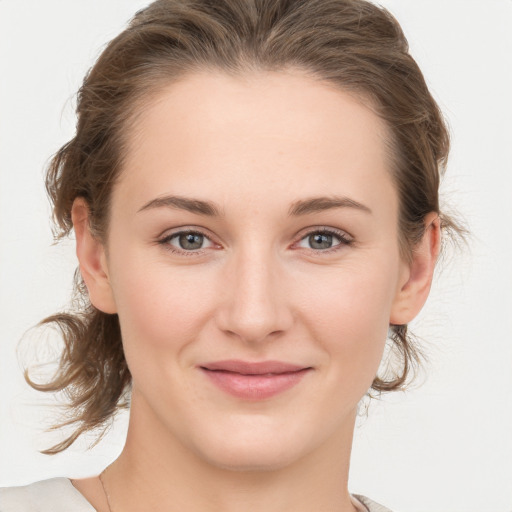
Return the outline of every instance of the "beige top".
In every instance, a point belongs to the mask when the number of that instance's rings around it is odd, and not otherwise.
[[[68,478],[56,478],[33,483],[28,486],[0,488],[0,512],[95,512],[94,508],[72,484]],[[391,512],[390,510],[360,495],[353,495],[354,499],[361,505],[361,512]]]

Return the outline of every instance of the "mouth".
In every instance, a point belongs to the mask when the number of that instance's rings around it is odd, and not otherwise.
[[[279,361],[248,362],[235,360],[206,363],[198,368],[206,375],[213,384],[223,391],[233,396],[246,400],[263,400],[285,392],[299,383],[306,374],[314,368],[295,365]]]

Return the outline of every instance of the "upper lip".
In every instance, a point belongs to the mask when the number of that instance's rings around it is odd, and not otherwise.
[[[238,360],[225,360],[205,363],[200,365],[201,368],[209,370],[225,371],[247,375],[279,374],[284,373],[293,372],[305,369],[310,367],[301,366],[280,361],[271,361],[249,362]]]

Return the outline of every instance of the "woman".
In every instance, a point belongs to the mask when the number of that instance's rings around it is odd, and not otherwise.
[[[456,232],[456,225],[439,211],[438,183],[449,148],[445,125],[396,21],[385,11],[362,0],[259,1],[233,0],[211,1],[158,0],[136,15],[129,28],[110,43],[86,78],[79,95],[77,134],[53,158],[46,181],[62,237],[74,229],[81,274],[76,287],[88,301],[76,314],[58,314],[43,321],[59,325],[66,343],[59,372],[49,384],[32,386],[45,391],[69,390],[76,433],[46,453],[64,451],[80,434],[102,425],[129,398],[130,421],[126,445],[120,457],[98,476],[81,480],[58,479],[1,491],[1,512],[41,507],[108,512],[143,510],[385,511],[369,499],[348,493],[350,451],[358,403],[370,388],[377,392],[402,389],[418,356],[406,330],[427,299],[443,230]],[[377,376],[388,332],[403,366]]]

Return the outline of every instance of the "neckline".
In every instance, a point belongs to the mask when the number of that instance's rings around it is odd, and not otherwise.
[[[96,510],[93,506],[77,488],[73,484],[70,478],[64,478],[68,485],[68,488],[75,498],[81,500],[81,504],[89,507],[91,512],[96,512]],[[357,506],[358,512],[368,512],[368,509],[365,504],[361,501],[359,499],[356,495],[350,494],[352,500],[355,506]]]
[[[87,499],[73,484],[71,480],[71,478],[65,478],[63,479],[67,481],[68,487],[70,491],[76,498],[77,499],[81,500],[81,504],[90,508],[90,512],[97,512],[95,508],[93,506]]]

